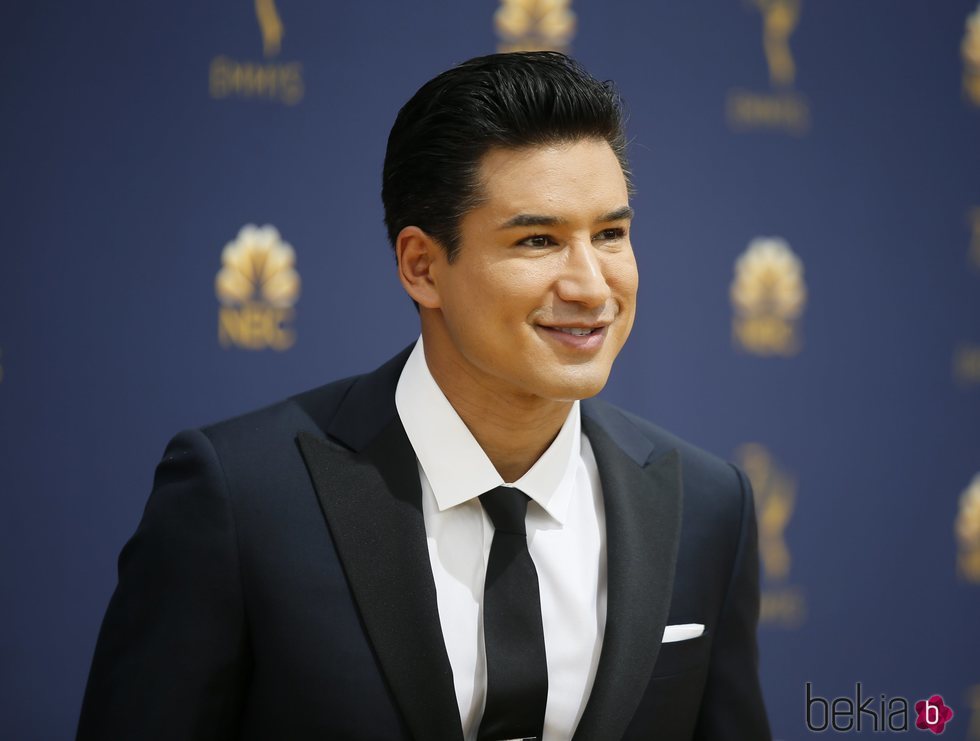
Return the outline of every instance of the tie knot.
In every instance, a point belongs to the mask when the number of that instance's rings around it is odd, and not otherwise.
[[[495,531],[520,535],[526,535],[525,519],[528,501],[528,496],[523,492],[513,487],[499,486],[479,496],[482,505],[494,525]]]

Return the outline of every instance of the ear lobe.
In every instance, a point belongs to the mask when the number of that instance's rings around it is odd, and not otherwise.
[[[395,242],[395,250],[398,266],[398,276],[403,287],[409,295],[419,306],[432,309],[439,308],[441,304],[436,281],[432,269],[434,264],[445,257],[442,247],[428,234],[416,226],[410,226],[402,229]]]

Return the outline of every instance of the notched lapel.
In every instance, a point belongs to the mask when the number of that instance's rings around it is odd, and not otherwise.
[[[300,433],[298,441],[367,633],[397,704],[413,737],[421,739],[463,739],[452,673],[440,625],[435,589],[427,548],[416,459],[397,414],[359,453],[308,433]]]
[[[607,616],[602,650],[591,695],[573,738],[577,740],[621,738],[641,701],[656,661],[669,611],[677,557],[682,511],[682,490],[679,452],[654,450],[635,428],[631,440],[621,440],[628,433],[583,414],[583,428],[594,450],[605,502],[607,542]],[[648,455],[643,465],[636,460],[641,451]]]

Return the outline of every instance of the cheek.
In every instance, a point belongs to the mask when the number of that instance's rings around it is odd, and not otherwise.
[[[634,303],[638,287],[638,272],[635,260],[631,252],[607,265],[606,272],[607,281],[621,302],[631,305]]]
[[[622,320],[619,325],[618,341],[615,348],[616,353],[625,343],[627,338],[631,332],[635,318],[636,308],[636,297],[638,286],[638,273],[635,261],[631,252],[627,259],[617,260],[610,268],[607,277],[614,299],[617,303]],[[614,349],[614,345],[610,345],[610,349]]]
[[[488,307],[492,307],[493,317],[503,321],[512,321],[516,318],[522,320],[546,302],[549,287],[553,281],[554,269],[545,264],[544,260],[524,261],[515,261],[497,263],[488,275],[480,289]]]
[[[526,266],[498,262],[491,265],[480,265],[473,269],[455,274],[451,284],[443,293],[443,311],[444,319],[458,340],[466,343],[493,344],[498,343],[508,336],[513,340],[513,328],[515,324],[523,321],[537,305],[533,298],[540,295],[534,292],[534,280]]]

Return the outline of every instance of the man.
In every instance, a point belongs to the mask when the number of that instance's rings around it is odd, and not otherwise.
[[[251,414],[175,437],[166,451],[142,523],[121,555],[119,581],[100,635],[80,721],[81,739],[604,739],[635,738],[763,741],[770,737],[757,676],[755,631],[758,607],[757,543],[750,485],[738,470],[641,419],[596,400],[634,320],[637,273],[632,251],[622,116],[616,94],[562,54],[530,53],[475,58],[430,80],[401,110],[390,135],[382,179],[385,216],[401,283],[420,311],[421,339],[375,372],[330,384]]]

